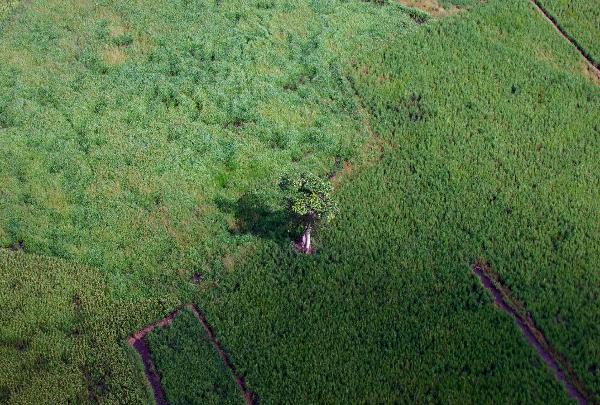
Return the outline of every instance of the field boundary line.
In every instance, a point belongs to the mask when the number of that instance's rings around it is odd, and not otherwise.
[[[160,382],[160,378],[155,366],[150,355],[150,351],[145,339],[146,335],[158,327],[162,327],[170,325],[174,319],[181,311],[183,307],[180,307],[171,312],[163,318],[153,323],[148,325],[131,335],[127,340],[129,346],[136,350],[141,358],[144,366],[144,372],[147,380],[152,390],[156,405],[168,405],[164,391]]]
[[[185,304],[172,311],[163,318],[146,326],[129,336],[127,340],[129,346],[135,349],[142,359],[145,374],[147,381],[152,389],[155,401],[157,405],[168,405],[164,391],[160,382],[160,377],[152,360],[149,348],[145,340],[146,335],[159,327],[164,327],[170,325],[177,316],[185,309],[191,312],[202,327],[208,339],[224,364],[230,370],[235,381],[247,405],[252,405],[257,403],[257,396],[247,388],[244,378],[239,373],[227,354],[217,340],[213,330],[203,313],[193,304]]]
[[[600,80],[600,64],[597,64],[591,56],[579,42],[563,28],[558,21],[543,5],[539,0],[529,0],[536,10],[552,25],[562,38],[573,46],[588,65],[597,77]]]
[[[580,404],[599,404],[598,400],[585,386],[578,377],[573,368],[565,357],[549,344],[543,333],[537,326],[534,320],[523,304],[515,298],[510,290],[502,282],[498,276],[485,261],[479,259],[471,268],[472,272],[478,277],[483,287],[490,292],[494,300],[495,305],[504,312],[511,316],[524,335],[528,343],[535,349],[539,356],[553,373],[556,379],[562,383],[570,397]]]
[[[216,338],[214,332],[201,311],[193,304],[189,304],[185,306],[195,317],[202,326],[214,349],[216,350],[224,364],[229,368],[245,400],[246,404],[251,405],[255,404],[257,402],[256,397],[246,386],[244,378],[238,373],[237,369]]]

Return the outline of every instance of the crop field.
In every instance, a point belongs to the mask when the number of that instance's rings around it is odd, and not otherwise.
[[[555,18],[557,22],[571,37],[575,39],[597,66],[600,66],[600,1],[596,0],[539,0],[541,5]]]
[[[98,1],[34,0],[0,7],[0,308],[0,403],[151,403],[153,395],[137,352],[127,344],[128,336],[189,302],[202,310],[221,346],[260,403],[567,403],[573,400],[509,316],[497,307],[470,268],[485,260],[582,384],[589,403],[600,399],[600,89],[582,72],[580,56],[526,0],[451,1],[255,0]],[[185,309],[169,325],[155,329],[145,337],[169,404],[244,402],[234,380],[194,316]],[[306,170],[332,178],[340,212],[330,225],[315,230],[314,255],[299,254],[290,243],[298,230],[287,225],[277,186],[279,175]],[[595,16],[572,1],[573,36],[593,53]],[[543,2],[560,22],[559,2]]]
[[[208,403],[233,404],[243,404],[242,397],[229,370],[219,357],[199,323],[191,312],[184,310],[174,319],[173,323],[165,328],[160,328],[148,335],[148,342],[155,366],[159,371],[161,384],[166,393],[167,401],[171,404],[204,404]]]

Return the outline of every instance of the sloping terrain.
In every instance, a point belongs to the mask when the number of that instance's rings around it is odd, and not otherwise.
[[[584,50],[594,62],[596,66],[600,66],[600,1],[596,0],[538,0],[541,5],[551,14],[556,21]]]
[[[581,74],[579,55],[523,0],[489,0],[447,19],[427,22],[400,5],[347,1],[168,2],[82,2],[34,0],[12,15],[0,37],[0,171],[0,241],[19,252],[0,251],[0,307],[9,309],[0,316],[0,401],[11,403],[83,402],[138,403],[151,400],[140,361],[126,342],[127,336],[186,302],[194,302],[209,318],[217,336],[250,387],[264,403],[346,402],[568,403],[568,394],[525,340],[511,318],[498,311],[470,269],[477,257],[486,260],[529,311],[552,346],[566,357],[591,395],[600,395],[600,274],[599,213],[600,90]],[[275,180],[281,172],[294,169],[333,173],[341,211],[332,226],[316,233],[316,254],[309,257],[295,253],[275,201]],[[190,385],[165,385],[170,398],[184,398]],[[181,353],[196,353],[195,338],[182,340]],[[164,375],[186,374],[168,362],[161,367]],[[188,373],[192,381],[208,376]]]

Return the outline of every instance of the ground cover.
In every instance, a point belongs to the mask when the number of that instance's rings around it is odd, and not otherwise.
[[[309,3],[327,30],[322,47],[333,54],[340,86],[346,89],[341,97],[366,144],[365,159],[346,162],[336,184],[341,213],[330,229],[318,232],[314,257],[297,256],[279,224],[279,214],[263,206],[264,192],[227,209],[242,192],[233,186],[213,208],[212,222],[201,216],[208,233],[199,233],[188,222],[181,222],[181,235],[191,231],[195,244],[208,245],[181,262],[172,252],[173,263],[157,265],[163,244],[129,229],[130,204],[137,205],[138,192],[99,197],[90,205],[102,218],[105,207],[115,205],[114,218],[96,227],[113,240],[84,236],[85,253],[73,250],[72,260],[100,264],[94,269],[28,254],[0,252],[1,307],[15,309],[2,314],[1,397],[13,403],[78,401],[141,402],[152,398],[145,388],[141,363],[125,341],[128,335],[191,300],[203,309],[252,391],[264,402],[566,402],[569,398],[508,317],[494,308],[490,297],[469,270],[476,257],[484,257],[533,315],[551,344],[567,357],[585,385],[598,394],[598,275],[598,173],[598,119],[599,91],[579,75],[578,55],[524,1],[493,1],[445,21],[421,24],[417,31],[402,37],[399,27],[413,29],[418,22],[394,6],[348,2],[342,7],[319,1]],[[3,164],[2,219],[15,230],[2,244],[66,257],[63,251],[46,250],[45,232],[64,223],[83,193],[77,190],[79,171],[87,168],[86,158],[70,152],[78,145],[57,135],[62,125],[50,126],[48,139],[56,143],[53,158],[65,161],[73,181],[49,186],[38,154],[44,139],[36,103],[22,101],[33,118],[3,104],[0,154],[9,167]],[[25,80],[54,83],[48,75],[24,75],[28,55],[20,55],[0,77],[17,81],[16,96],[2,101],[27,100],[34,87]],[[167,16],[158,4],[110,2],[120,11],[130,7],[149,8],[144,18],[161,33],[184,15],[177,2]],[[137,104],[115,85],[109,89],[128,102],[111,109],[111,116],[124,134],[131,123],[120,116],[135,113]],[[31,19],[47,29],[66,3],[56,1],[48,14],[23,11],[19,18]],[[48,41],[52,36],[12,31],[13,48],[0,41],[4,51],[16,52],[18,41]],[[147,152],[130,171],[173,163]],[[144,147],[125,149],[113,167],[106,156],[106,175],[122,176],[119,161]],[[150,128],[177,118],[139,112]],[[260,10],[275,12],[288,3],[260,3]],[[209,201],[222,188],[201,183]],[[108,68],[104,86],[124,80]],[[45,212],[40,201],[45,194],[57,211]],[[101,152],[107,156],[128,146],[118,143]],[[132,44],[122,49],[148,63]],[[57,189],[70,196],[66,203],[49,192]],[[169,395],[183,395],[187,388],[176,384]],[[26,340],[38,343],[28,345],[14,340],[25,329]],[[153,175],[138,184],[149,188],[158,177]],[[77,328],[75,349],[66,336]],[[38,74],[55,67],[59,65],[41,63]],[[333,156],[319,161],[334,167]],[[173,275],[168,266],[186,269]],[[119,247],[119,242],[132,241],[132,247]],[[68,353],[58,362],[53,353]],[[207,255],[206,268],[196,264]],[[53,108],[40,110],[54,118]],[[51,367],[41,368],[48,356]]]
[[[234,205],[241,194],[275,180],[282,172],[303,169],[323,173],[333,169],[336,163],[350,158],[366,137],[340,68],[336,46],[350,53],[358,41],[374,42],[410,29],[417,24],[397,6],[386,8],[362,2],[258,1],[215,2],[206,0],[169,2],[141,1],[80,2],[35,0],[22,6],[0,33],[0,109],[0,177],[3,183],[0,222],[0,245],[8,246],[21,241],[27,251],[64,258],[119,274],[136,272],[144,274],[193,268],[222,272],[224,256],[236,245],[252,242],[247,236],[237,237],[229,231],[238,227],[234,215],[221,208]],[[331,15],[353,21],[355,30],[350,31],[345,21]]]
[[[415,8],[435,17],[441,18],[446,17],[467,9],[482,2],[479,0],[396,0],[401,4],[411,8]]]
[[[579,403],[584,403],[594,397],[579,379],[568,360],[560,353],[555,350],[547,340],[527,309],[515,297],[489,265],[480,259],[472,267],[472,271],[480,280],[482,286],[488,290],[493,298],[496,306],[514,319],[516,324],[521,330],[528,342],[537,352],[549,369],[563,385],[571,398]]]
[[[166,398],[169,404],[220,404],[231,403],[244,404],[243,398],[235,382],[231,371],[219,356],[199,322],[189,310],[185,309],[175,317],[171,324],[163,328],[159,328],[148,334],[147,340],[154,364],[159,372],[161,384],[166,394]]]
[[[119,296],[118,292],[108,289],[102,276],[95,270],[56,259],[0,249],[0,379],[0,403],[12,404],[61,403],[147,403],[151,397],[143,381],[143,371],[141,363],[133,350],[128,347],[125,338],[129,333],[158,318],[178,304],[177,296],[162,289],[154,291],[145,287],[129,288],[126,296]]]
[[[4,0],[0,5],[0,27],[2,24],[2,20],[7,17],[10,13],[20,2],[20,0]]]
[[[259,393],[268,389],[275,401],[288,396],[300,402],[309,398],[398,398],[420,401],[459,398],[485,402],[487,393],[501,402],[542,401],[546,393],[555,401],[558,394],[535,377],[518,373],[548,372],[531,353],[512,322],[495,312],[468,271],[476,257],[484,256],[531,312],[551,343],[570,360],[578,376],[596,396],[600,390],[597,361],[599,357],[598,241],[598,163],[596,159],[600,92],[578,74],[578,55],[525,1],[489,2],[464,17],[423,26],[406,45],[395,42],[367,58],[357,55],[352,80],[369,111],[383,151],[378,164],[362,170],[354,170],[339,191],[341,214],[333,228],[320,234],[321,252],[312,258],[298,258],[287,248],[272,243],[247,265],[242,265],[214,294],[208,313],[252,385]],[[373,353],[379,353],[376,367],[367,366]],[[514,353],[528,365],[514,363]],[[371,392],[371,386],[378,386],[380,397]]]
[[[552,15],[560,27],[566,31],[583,49],[594,62],[596,66],[600,66],[600,3],[596,0],[538,0],[541,5]]]

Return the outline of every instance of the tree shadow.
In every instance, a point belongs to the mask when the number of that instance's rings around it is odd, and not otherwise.
[[[219,198],[215,201],[218,208],[223,212],[233,214],[236,223],[230,226],[230,233],[240,235],[249,234],[263,238],[274,240],[280,242],[286,242],[290,240],[290,231],[294,230],[289,225],[287,213],[284,210],[275,208],[267,202],[265,198],[253,192],[249,192],[244,194],[235,201]]]

